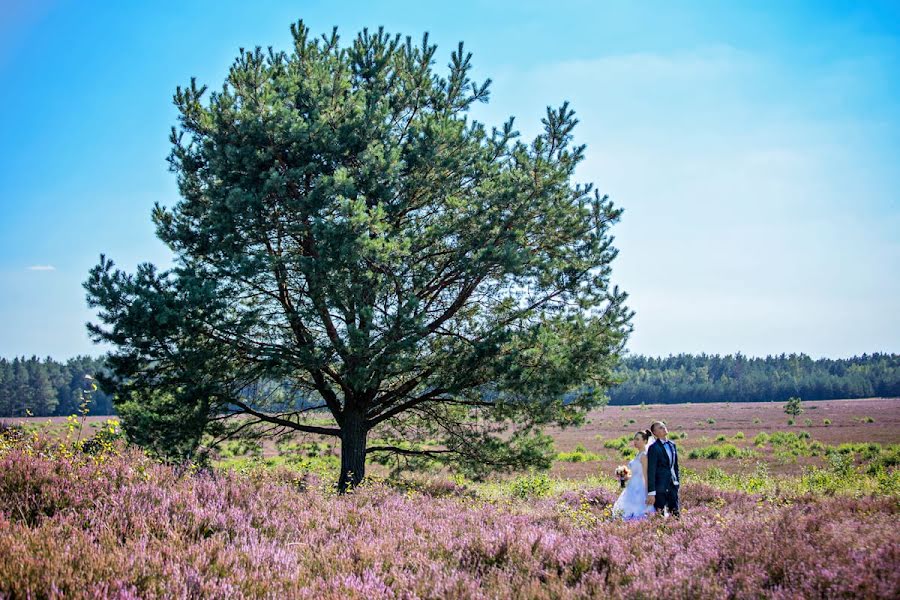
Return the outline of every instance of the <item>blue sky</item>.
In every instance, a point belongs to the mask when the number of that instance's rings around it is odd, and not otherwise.
[[[239,47],[289,47],[289,24],[301,17],[318,34],[337,25],[346,40],[366,25],[419,38],[427,29],[443,65],[460,39],[473,54],[478,76],[493,78],[491,103],[477,108],[476,117],[493,125],[514,114],[522,134],[535,134],[545,107],[569,100],[580,118],[575,140],[588,146],[578,179],[593,182],[626,210],[615,232],[620,254],[613,272],[637,313],[631,351],[655,355],[683,352],[766,354],[796,351],[830,358],[900,348],[900,3],[858,2],[397,2],[122,2],[4,0],[0,12],[0,356],[100,354],[83,327],[90,318],[81,284],[102,251],[128,270],[145,261],[168,265],[169,252],[154,236],[149,213],[155,200],[170,206],[178,199],[173,175],[167,171],[168,131],[176,121],[171,94],[192,77],[218,88]]]

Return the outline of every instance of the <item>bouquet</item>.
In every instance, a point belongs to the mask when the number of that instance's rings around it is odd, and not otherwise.
[[[615,473],[616,478],[619,480],[621,488],[624,488],[627,480],[631,478],[631,471],[627,466],[623,465],[616,468]]]

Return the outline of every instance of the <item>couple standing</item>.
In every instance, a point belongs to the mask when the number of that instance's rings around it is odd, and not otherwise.
[[[679,467],[677,450],[674,443],[667,438],[668,432],[664,422],[658,421],[652,424],[650,430],[640,431],[634,435],[633,443],[639,454],[628,464],[632,475],[626,487],[613,506],[613,513],[625,519],[638,519],[650,514],[666,510],[675,516],[679,516]]]

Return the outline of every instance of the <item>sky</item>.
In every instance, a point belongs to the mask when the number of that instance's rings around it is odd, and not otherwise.
[[[475,109],[474,118],[493,126],[513,116],[525,138],[536,134],[546,107],[569,101],[579,119],[574,141],[588,145],[577,181],[592,182],[626,212],[613,230],[620,253],[613,266],[613,281],[626,291],[636,316],[628,350],[639,354],[740,353],[752,356],[797,352],[831,359],[875,352],[900,352],[900,2],[711,2],[619,1],[294,2],[166,1],[135,3],[96,1],[0,0],[0,357],[100,355],[105,349],[90,342],[84,324],[94,319],[81,284],[102,253],[130,272],[141,262],[170,265],[171,253],[155,236],[149,213],[155,201],[170,207],[179,199],[174,176],[168,169],[169,129],[177,122],[171,94],[191,79],[218,89],[240,47],[289,49],[291,23],[301,19],[317,34],[337,28],[347,41],[365,26],[420,38],[426,30],[438,48],[438,68],[443,69],[460,40],[473,55],[476,79],[492,78],[491,101]]]

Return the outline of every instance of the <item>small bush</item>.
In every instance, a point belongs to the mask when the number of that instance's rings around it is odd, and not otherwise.
[[[759,418],[754,418],[753,420],[753,424],[759,424],[761,422]]]
[[[742,450],[731,444],[719,444],[693,449],[688,455],[688,459],[711,459],[743,457],[752,455],[752,451],[746,450]]]
[[[789,426],[793,426],[795,423],[794,419],[790,419],[787,421],[787,425]]]
[[[716,441],[718,442],[722,442],[726,441],[726,436],[721,434],[716,437]]]
[[[561,452],[557,454],[556,460],[566,462],[571,462],[575,463],[599,460],[601,457],[595,453],[590,452],[583,446],[585,445],[579,443],[572,452]]]
[[[735,434],[734,438],[740,440],[744,439],[745,437],[744,433],[739,431]]]
[[[833,423],[832,422],[831,420],[826,418],[823,421],[824,426],[829,426]]]
[[[549,477],[545,474],[532,474],[518,477],[511,482],[510,486],[510,490],[513,496],[524,499],[546,497],[552,489],[552,483]]]
[[[808,427],[812,426],[813,424],[813,423],[812,419],[806,418],[804,421],[804,425]]]
[[[754,445],[758,446],[762,446],[770,441],[770,437],[766,432],[761,432],[756,436],[754,437],[753,441]]]
[[[716,423],[715,419],[711,418],[709,418],[706,420],[707,424],[708,424],[712,425]]]

